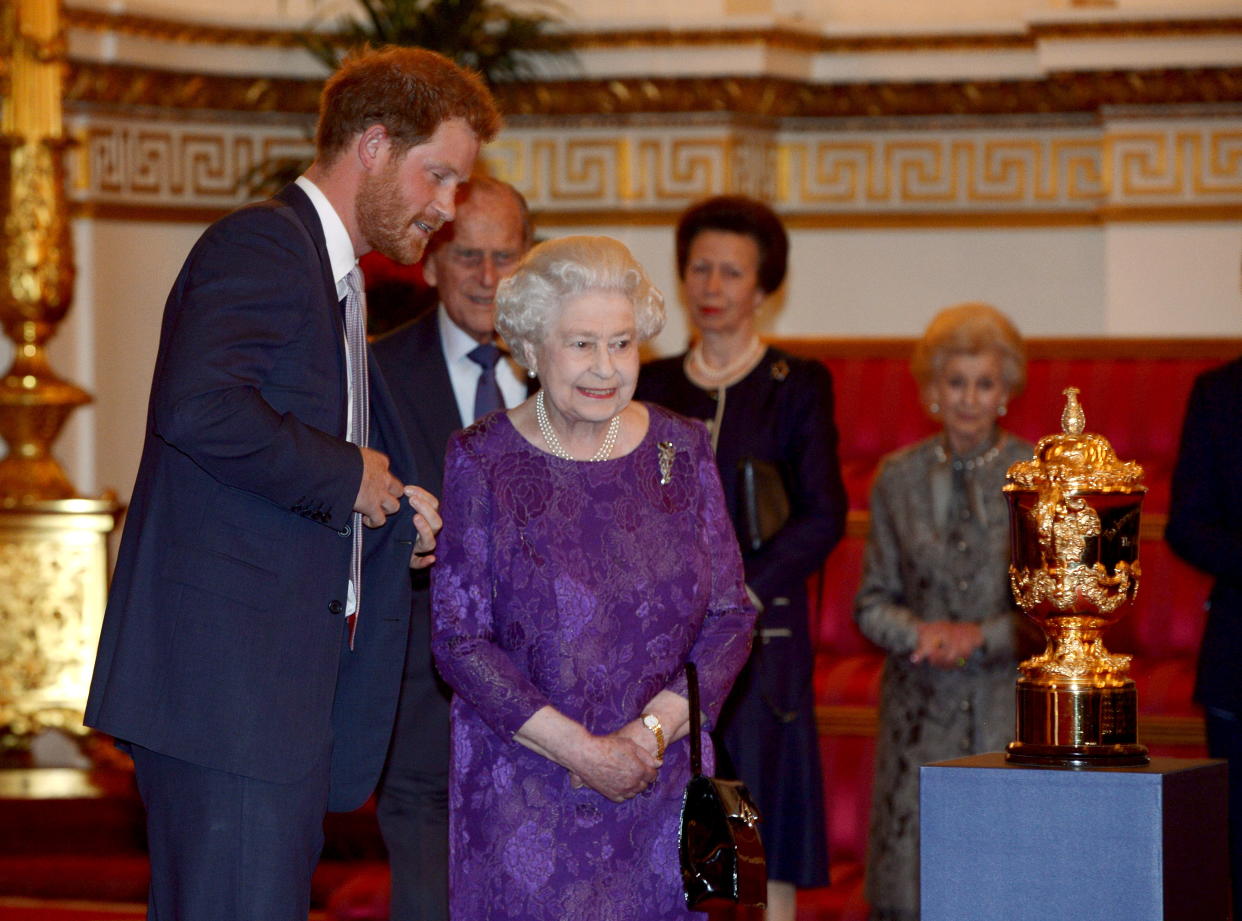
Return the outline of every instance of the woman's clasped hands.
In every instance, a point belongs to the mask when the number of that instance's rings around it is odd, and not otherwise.
[[[636,720],[614,732],[603,736],[589,735],[579,749],[570,768],[572,785],[576,787],[589,787],[614,802],[623,802],[647,790],[655,781],[662,762],[643,744],[650,733]]]
[[[982,647],[983,635],[980,626],[972,622],[932,621],[918,624],[918,637],[915,649],[910,656],[910,661],[916,664],[925,662],[936,668],[962,668],[978,648]]]

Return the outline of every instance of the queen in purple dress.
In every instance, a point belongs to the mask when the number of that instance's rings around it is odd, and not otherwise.
[[[541,381],[541,391],[518,408],[488,415],[449,442],[441,512],[444,522],[433,579],[433,651],[441,673],[453,688],[450,784],[450,912],[453,920],[654,921],[703,917],[685,908],[678,861],[678,821],[682,792],[689,778],[685,662],[694,660],[699,671],[705,727],[710,727],[748,653],[754,612],[746,596],[739,554],[705,427],[655,406],[631,401],[639,368],[638,343],[658,333],[664,321],[663,299],[624,245],[605,237],[567,237],[535,246],[497,292],[497,326],[517,360]]]

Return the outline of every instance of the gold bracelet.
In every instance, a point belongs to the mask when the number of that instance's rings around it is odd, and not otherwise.
[[[657,760],[662,760],[664,756],[666,746],[664,733],[661,725],[657,717],[653,714],[648,713],[642,716],[642,724],[655,735],[657,746]]]

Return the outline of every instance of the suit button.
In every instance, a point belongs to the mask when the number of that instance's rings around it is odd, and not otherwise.
[[[332,600],[327,607],[332,615],[340,615],[344,610],[344,604],[338,600]]]

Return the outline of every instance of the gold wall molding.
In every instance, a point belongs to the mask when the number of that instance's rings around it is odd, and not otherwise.
[[[618,49],[679,46],[712,47],[744,44],[811,53],[881,53],[919,51],[1032,49],[1042,39],[1199,38],[1209,36],[1242,34],[1242,16],[1222,16],[1187,19],[1165,17],[1103,21],[1067,21],[1024,24],[1020,30],[890,35],[831,36],[806,29],[778,27],[631,29],[586,29],[572,32],[573,46],[578,49]],[[69,28],[90,31],[106,31],[176,43],[268,47],[297,47],[301,44],[295,29],[261,29],[224,26],[137,14],[68,7],[62,17]]]
[[[1233,127],[1206,131],[1202,130],[1160,129],[1145,131],[1121,131],[1106,138],[1104,161],[1112,203],[1117,205],[1157,203],[1171,205],[1186,202],[1206,203],[1221,201],[1242,204],[1242,123]]]
[[[1093,127],[1030,124],[990,130],[929,128],[918,130],[770,129],[730,124],[678,126],[665,123],[610,129],[592,125],[555,128],[517,123],[484,152],[492,172],[522,189],[545,226],[602,224],[667,225],[687,203],[711,194],[746,193],[772,201],[795,229],[866,227],[1080,226],[1110,221],[1242,220],[1242,112],[1233,118],[1107,123]],[[75,117],[70,193],[76,214],[195,221],[230,210],[248,199],[243,177],[256,164],[273,157],[307,155],[312,147],[304,126],[186,120],[162,122],[83,112]]]
[[[242,113],[315,115],[322,82],[295,78],[246,77],[173,71],[117,64],[71,60],[65,88],[65,98],[68,108],[87,107],[128,110],[144,107],[173,111],[195,110]]]
[[[1090,209],[1104,198],[1105,188],[1101,171],[1099,137],[1075,131],[1064,137],[1060,131],[1016,137],[1014,131],[953,137],[936,132],[877,136],[789,138],[782,142],[778,157],[778,199],[794,209],[809,208],[841,210],[882,209],[908,210],[928,207],[980,209],[1005,207]]]
[[[727,77],[665,77],[542,81],[501,86],[497,92],[504,112],[510,115],[549,117],[715,112],[769,119],[831,119],[936,116],[981,116],[1092,113],[1114,106],[1178,106],[1242,102],[1242,67],[1222,68],[1057,72],[1042,79],[949,81],[816,83],[764,76]]]
[[[62,18],[68,28],[87,31],[112,32],[136,37],[188,44],[229,45],[256,47],[301,47],[299,33],[291,29],[274,30],[223,26],[123,12],[66,7]]]
[[[293,126],[279,127],[118,120],[98,123],[90,122],[74,127],[78,143],[71,162],[71,193],[80,214],[83,205],[96,207],[110,205],[161,207],[196,210],[201,216],[203,209],[220,208],[222,213],[248,200],[244,178],[257,165],[271,158],[308,155],[314,146],[303,131]]]
[[[544,119],[716,113],[767,120],[951,116],[1036,115],[1094,113],[1111,106],[1185,106],[1204,104],[1242,103],[1242,67],[1053,73],[1044,79],[898,82],[817,83],[764,76],[730,77],[636,77],[525,82],[500,85],[496,95],[506,115]],[[233,112],[314,114],[322,81],[305,79],[201,74],[89,61],[71,60],[65,101],[72,106],[149,106],[174,110],[201,109]]]

